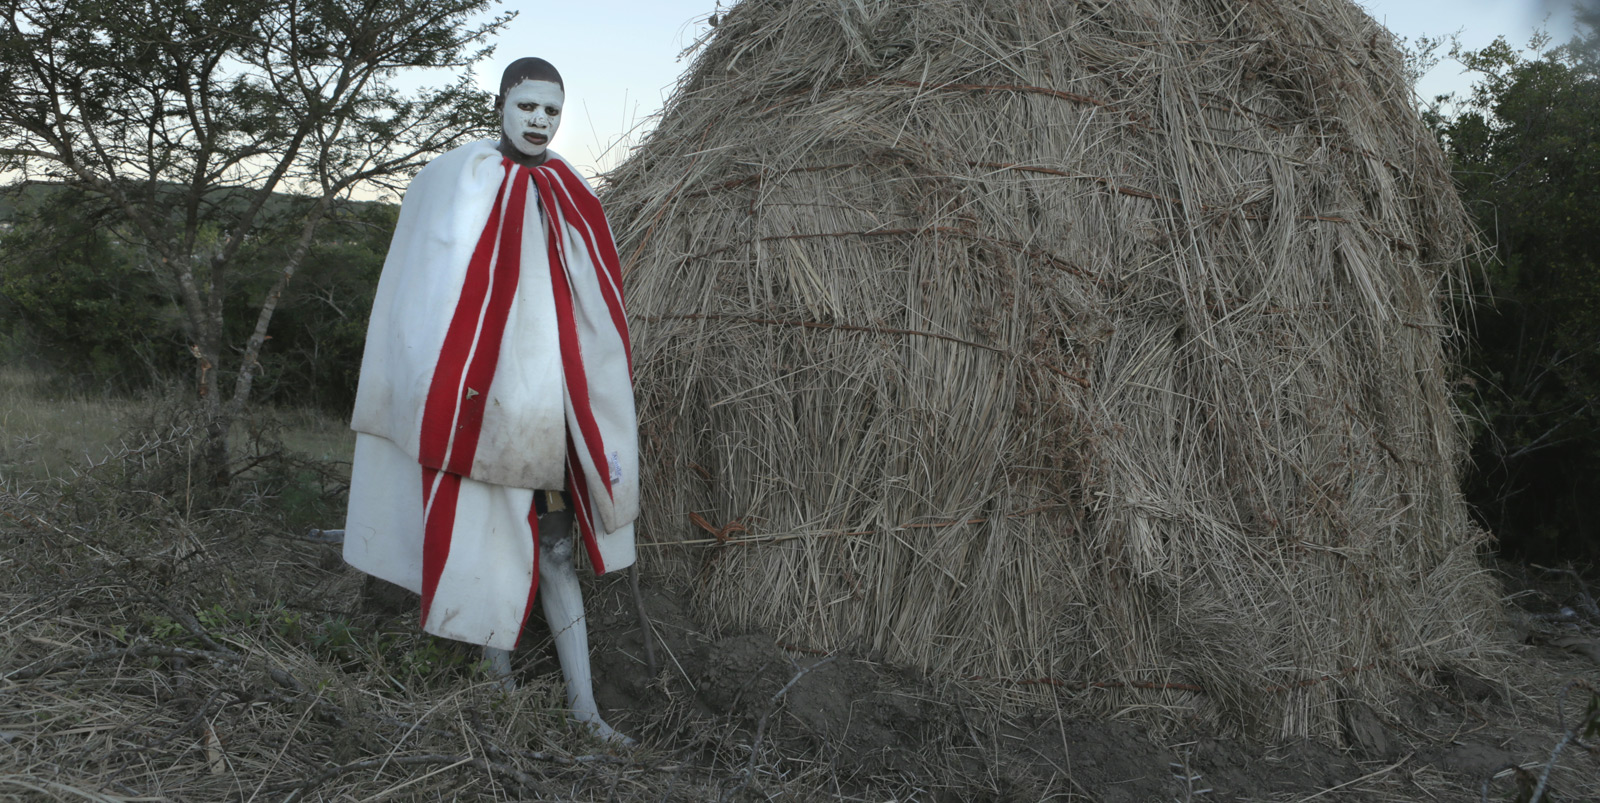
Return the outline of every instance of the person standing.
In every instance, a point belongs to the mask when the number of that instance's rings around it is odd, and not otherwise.
[[[633,527],[639,508],[637,421],[632,385],[631,353],[616,249],[598,198],[572,165],[547,147],[559,126],[566,95],[560,73],[543,59],[523,58],[506,67],[495,103],[502,120],[502,139],[464,145],[429,162],[408,187],[374,301],[351,426],[357,433],[343,555],[353,567],[422,595],[421,627],[431,634],[478,644],[502,678],[536,593],[554,637],[573,717],[607,740],[626,740],[601,718],[594,700],[582,598],[573,558],[579,540],[597,574],[624,568],[635,562]]]

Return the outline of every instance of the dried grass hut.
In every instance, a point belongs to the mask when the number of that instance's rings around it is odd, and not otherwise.
[[[1343,698],[1382,703],[1407,677],[1474,660],[1486,647],[1496,604],[1477,557],[1486,536],[1470,522],[1457,487],[1464,442],[1449,390],[1450,307],[1472,237],[1438,148],[1420,121],[1393,37],[1348,0],[742,0],[723,15],[650,136],[610,177],[608,205],[627,270],[647,457],[646,538],[666,542],[655,564],[695,582],[701,608],[727,628],[760,626],[799,646],[862,651],[994,691],[997,703],[1055,692],[1092,708],[1158,710],[1283,735],[1333,733]]]

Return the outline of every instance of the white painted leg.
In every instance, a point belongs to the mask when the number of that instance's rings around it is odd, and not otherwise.
[[[585,617],[581,589],[573,560],[574,541],[571,512],[558,512],[540,516],[539,596],[548,625],[551,629],[566,685],[567,703],[574,719],[583,724],[604,741],[633,745],[633,740],[610,727],[600,716],[594,697]]]
[[[490,673],[507,693],[515,688],[515,681],[512,675],[511,664],[511,651],[484,645],[483,650],[484,659],[488,664]]]

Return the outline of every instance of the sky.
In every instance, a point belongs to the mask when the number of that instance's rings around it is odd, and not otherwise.
[[[1470,49],[1477,49],[1492,43],[1497,36],[1505,36],[1512,46],[1526,47],[1537,29],[1547,30],[1554,38],[1553,45],[1567,42],[1574,34],[1572,0],[1406,0],[1358,0],[1374,18],[1400,37],[1413,42],[1422,36],[1434,37],[1458,34],[1463,45]],[[1465,94],[1472,82],[1457,64],[1446,59],[1420,81],[1417,88],[1418,95],[1426,99],[1450,92]],[[1598,0],[1582,0],[1592,4]]]
[[[628,146],[639,138],[693,58],[683,53],[710,30],[707,17],[719,11],[718,0],[592,0],[582,4],[507,0],[498,8],[519,12],[516,20],[494,40],[496,54],[481,66],[477,78],[484,89],[493,92],[504,65],[527,54],[546,58],[560,69],[567,89],[567,108],[552,147],[591,174],[608,169],[625,158]],[[1571,37],[1571,0],[1358,0],[1373,17],[1407,40],[1459,33],[1463,45],[1478,49],[1502,34],[1514,45],[1525,45],[1537,27],[1547,27],[1560,43]],[[1421,81],[1418,88],[1422,98],[1453,91],[1463,93],[1471,84],[1458,65],[1446,60]]]

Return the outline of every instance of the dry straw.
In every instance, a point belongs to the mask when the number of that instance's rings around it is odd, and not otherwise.
[[[1409,675],[1477,659],[1488,643],[1496,601],[1476,557],[1486,538],[1470,521],[1457,488],[1464,440],[1449,393],[1449,305],[1472,237],[1436,144],[1419,120],[1392,36],[1348,0],[918,0],[745,0],[724,14],[650,136],[609,178],[607,202],[626,265],[647,460],[646,538],[669,543],[645,559],[699,583],[699,603],[725,627],[765,626],[792,644],[861,651],[975,683],[999,703],[1035,700],[1047,678],[1099,710],[1147,709],[1272,734],[1327,734],[1337,729],[1340,699],[1381,702]]]

